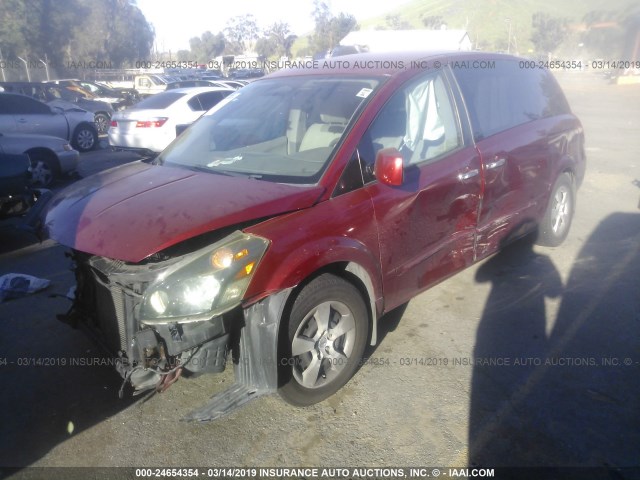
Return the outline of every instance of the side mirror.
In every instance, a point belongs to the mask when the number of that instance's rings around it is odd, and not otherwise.
[[[404,168],[402,154],[395,148],[386,148],[379,151],[376,156],[374,173],[376,178],[381,182],[390,186],[402,186],[404,178],[403,172]]]

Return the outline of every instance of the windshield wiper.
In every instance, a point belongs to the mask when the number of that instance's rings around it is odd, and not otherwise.
[[[178,166],[192,170],[200,172],[217,174],[225,176],[233,177],[237,177],[257,179],[261,179],[263,175],[257,174],[247,173],[211,168],[203,166],[195,165],[191,165],[175,164]]]
[[[224,170],[219,170],[215,169],[217,170],[211,170],[211,171],[216,173],[220,173],[224,175],[235,177],[242,177],[256,179],[260,179],[264,176],[260,174],[246,173],[234,171]]]

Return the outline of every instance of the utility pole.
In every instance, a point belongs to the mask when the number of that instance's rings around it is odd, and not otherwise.
[[[4,61],[1,49],[0,50],[0,68],[2,75],[3,82],[6,82],[5,69]]]
[[[28,82],[31,82],[30,72],[29,71],[28,64],[27,60],[23,59],[23,58],[18,56],[17,58],[21,60],[25,65],[25,69],[27,74],[27,78]]]
[[[47,79],[48,82],[50,79],[49,71],[48,68],[48,59],[46,53],[45,55],[45,60],[39,59],[41,58],[37,59],[45,66],[46,75]]]

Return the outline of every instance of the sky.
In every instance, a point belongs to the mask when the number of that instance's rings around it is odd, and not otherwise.
[[[154,26],[156,33],[156,48],[160,51],[176,51],[182,49],[189,49],[189,39],[210,30],[213,34],[223,30],[228,19],[239,15],[253,14],[257,21],[259,27],[263,29],[280,20],[288,23],[293,34],[300,35],[310,32],[314,26],[312,17],[313,7],[313,0],[226,0],[219,1],[207,0],[137,0],[137,4],[149,22]],[[343,12],[353,14],[358,21],[382,14],[407,0],[391,3],[368,0],[345,0],[335,1],[328,0],[328,4],[333,14]]]

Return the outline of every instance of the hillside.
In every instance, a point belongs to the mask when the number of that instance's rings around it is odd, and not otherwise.
[[[531,20],[534,13],[541,11],[555,17],[567,18],[572,30],[577,30],[586,13],[597,10],[622,12],[638,4],[633,0],[561,0],[519,0],[515,1],[505,0],[414,0],[398,8],[392,9],[387,14],[360,22],[361,29],[373,28],[387,25],[386,15],[397,15],[400,21],[404,21],[416,28],[423,28],[422,18],[430,16],[440,16],[447,24],[448,28],[462,28],[468,31],[475,48],[482,49],[506,49],[509,35],[509,24],[511,24],[512,50],[517,50],[521,53],[532,52],[533,46],[530,40],[532,31]]]
[[[640,12],[640,8],[635,0],[480,0],[414,0],[395,8],[391,7],[388,13],[364,20],[358,18],[360,29],[390,28],[387,15],[395,16],[394,23],[415,28],[425,28],[422,19],[426,17],[441,17],[450,29],[467,29],[475,49],[486,50],[507,50],[509,33],[511,27],[511,43],[510,50],[525,54],[533,52],[533,45],[530,40],[532,32],[532,14],[542,11],[554,17],[562,17],[568,20],[571,33],[558,53],[564,53],[568,55],[580,55],[580,29],[585,14],[595,11],[611,12],[617,18],[624,17],[629,11]],[[301,36],[298,46],[306,43],[305,38]]]

